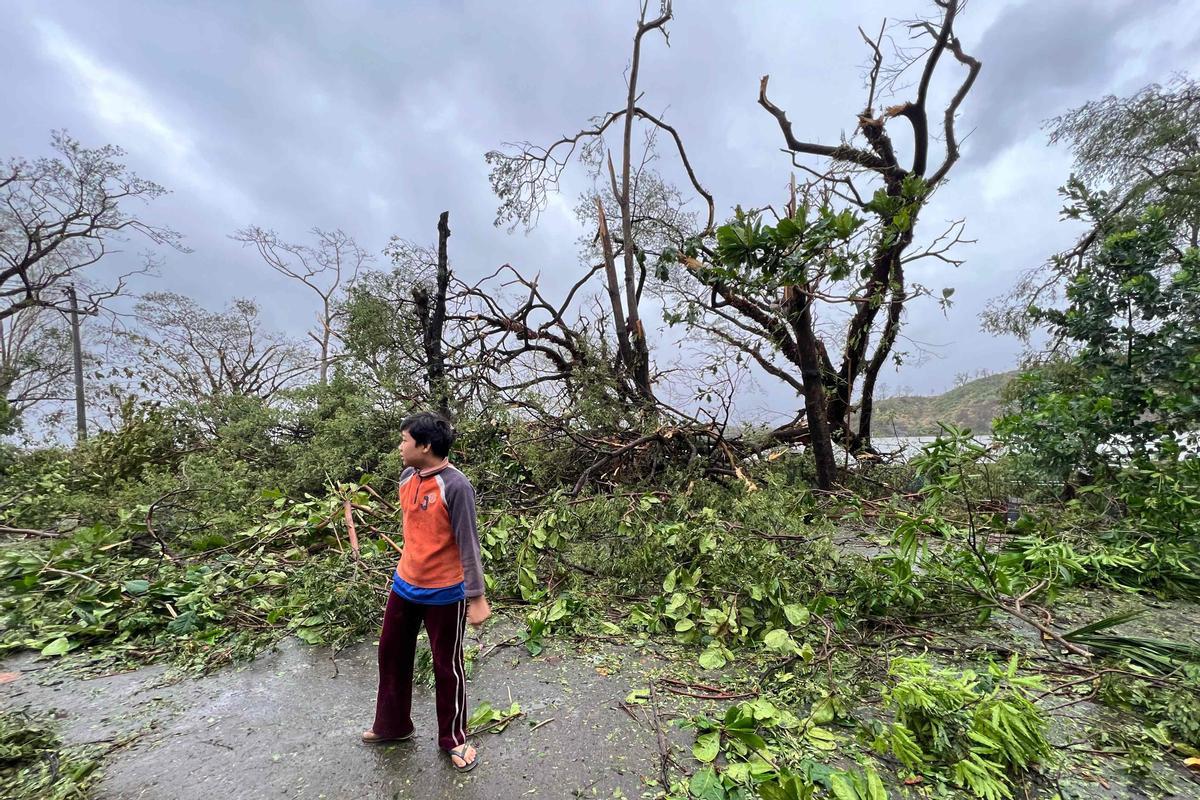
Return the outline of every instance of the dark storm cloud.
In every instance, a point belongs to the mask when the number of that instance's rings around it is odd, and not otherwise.
[[[987,124],[979,126],[971,142],[986,162],[1003,149],[1038,128],[1044,119],[1094,95],[1096,89],[1110,85],[1129,46],[1116,35],[1133,16],[1152,13],[1153,3],[1082,0],[1053,2],[1026,2],[1006,12],[988,29],[976,49],[991,78],[982,82],[973,102],[986,113]]]
[[[922,369],[893,379],[892,385],[922,386],[910,376],[922,373],[948,377],[956,372],[1009,369],[1019,348],[1010,337],[994,338],[978,330],[975,322],[989,300],[1004,294],[1023,271],[1037,265],[1074,239],[1079,229],[1056,218],[1062,202],[1056,191],[1070,173],[1070,154],[1063,148],[1047,148],[1043,122],[1104,93],[1129,93],[1150,82],[1167,80],[1174,71],[1196,70],[1200,16],[1194,4],[1167,2],[1120,2],[1065,0],[1056,3],[1024,2],[1004,8],[978,37],[975,51],[985,65],[978,84],[963,113],[960,130],[968,133],[960,165],[923,217],[925,224],[964,215],[968,222],[967,234],[979,242],[964,249],[968,262],[956,271],[930,261],[909,270],[909,277],[932,287],[955,286],[955,306],[946,319],[935,313],[910,314],[907,333],[917,340],[944,345],[934,349],[935,361]]]
[[[437,213],[450,209],[455,267],[463,278],[480,277],[506,261],[543,274],[543,287],[563,286],[577,273],[575,202],[589,181],[579,170],[566,173],[562,192],[532,234],[509,234],[492,226],[495,207],[482,154],[506,141],[546,142],[579,129],[590,116],[622,106],[636,3],[428,2],[9,3],[8,16],[21,31],[0,54],[0,70],[13,77],[0,90],[8,114],[0,118],[0,156],[43,154],[51,128],[65,127],[87,144],[120,143],[137,171],[174,189],[149,212],[185,233],[195,253],[169,255],[160,280],[139,288],[180,290],[215,308],[236,294],[258,297],[274,324],[297,333],[312,319],[309,298],[273,275],[227,235],[247,223],[276,228],[286,238],[303,239],[308,227],[341,227],[377,252],[391,234],[431,242]],[[942,218],[965,216],[978,243],[965,253],[970,262],[952,275],[932,264],[912,272],[930,286],[955,285],[959,304],[945,321],[924,310],[909,317],[913,338],[943,344],[941,360],[885,378],[891,384],[940,391],[957,372],[976,368],[980,351],[1000,369],[1011,365],[1017,346],[979,335],[975,315],[985,299],[1052,249],[1055,186],[1066,176],[1063,155],[1044,150],[1040,121],[1099,93],[1128,88],[1191,66],[1187,48],[1200,25],[1187,4],[1069,1],[985,4],[975,0],[961,22],[963,44],[985,61],[979,84],[964,106],[960,130],[970,131],[959,167],[924,218],[932,230]],[[665,114],[686,138],[693,163],[724,217],[735,206],[779,202],[791,168],[774,121],[756,103],[759,76],[770,72],[772,98],[789,112],[800,135],[827,143],[851,131],[864,99],[861,76],[865,53],[855,26],[873,31],[897,3],[712,2],[678,3],[669,48],[655,35],[644,43],[643,105]],[[785,412],[796,404],[790,393],[767,386],[770,404]],[[678,183],[682,177],[665,151],[661,164]]]

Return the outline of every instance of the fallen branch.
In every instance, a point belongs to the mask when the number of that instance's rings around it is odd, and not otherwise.
[[[628,704],[623,701],[618,701],[618,707],[626,713],[630,718],[639,723],[641,723],[641,719],[636,714]]]
[[[670,785],[668,770],[668,763],[671,757],[670,746],[665,737],[660,721],[657,706],[657,699],[654,682],[650,681],[649,687],[652,715],[657,738],[657,742],[660,758],[660,766],[663,790],[668,792]]]
[[[360,551],[356,527],[353,518],[353,514],[351,501],[347,499],[343,504],[344,518],[347,528],[350,546],[354,556],[356,559],[360,557]]]
[[[363,485],[361,488],[370,494],[379,502],[393,512],[397,511],[396,507],[368,485]]]
[[[493,721],[478,729],[467,731],[471,735],[479,735],[490,731],[496,728],[507,726],[508,724],[517,719],[525,716],[524,712],[518,712],[514,714],[503,716],[499,719]]]
[[[1088,650],[1070,642],[1046,625],[1024,613],[1020,608],[1020,598],[1016,598],[1013,606],[1008,606],[997,598],[992,601],[996,608],[1030,625],[1047,637],[1055,642],[1071,653],[1090,660],[1094,655]]]
[[[39,572],[46,572],[58,574],[66,576],[70,576],[90,581],[100,586],[106,585],[103,582],[93,577],[76,571],[51,568],[47,566],[42,568]]]
[[[57,531],[39,530],[35,529],[17,528],[5,526],[0,526],[0,533],[3,533],[26,536],[35,536],[45,538],[61,538],[65,535]]]
[[[486,650],[481,652],[475,659],[476,664],[477,663],[500,647],[510,646],[518,642],[522,638],[518,635],[515,635],[507,639],[492,645]]]
[[[402,548],[398,545],[386,534],[384,532],[373,526],[368,526],[369,530],[377,534],[382,538],[398,553],[403,553]]]
[[[757,692],[728,692],[706,693],[693,692],[667,685],[662,687],[673,694],[697,699],[712,700],[736,700],[749,698],[757,696]]]

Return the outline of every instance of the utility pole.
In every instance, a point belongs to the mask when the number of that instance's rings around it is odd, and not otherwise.
[[[81,442],[87,440],[86,409],[84,395],[82,358],[79,313],[75,288],[73,284],[66,287],[70,306],[70,324],[71,328],[74,371],[76,409],[78,440]]]

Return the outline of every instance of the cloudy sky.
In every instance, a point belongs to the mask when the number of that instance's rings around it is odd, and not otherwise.
[[[303,241],[310,227],[341,228],[378,253],[391,235],[432,242],[438,212],[451,210],[452,258],[460,277],[482,276],[505,262],[543,275],[547,285],[566,285],[579,268],[575,242],[581,231],[571,210],[588,180],[581,170],[567,173],[562,192],[531,233],[493,228],[495,207],[482,154],[506,141],[548,142],[624,102],[624,75],[637,7],[634,0],[504,3],[476,1],[178,2],[0,0],[9,34],[1,53],[0,157],[45,155],[51,129],[64,128],[87,145],[119,144],[138,173],[173,190],[146,214],[185,233],[191,254],[167,253],[161,276],[136,288],[181,291],[216,309],[236,295],[257,298],[274,326],[299,333],[310,323],[312,303],[227,236],[248,223],[276,229],[284,238]],[[1070,172],[1069,154],[1047,148],[1042,121],[1098,95],[1130,92],[1178,72],[1200,72],[1200,5],[1190,0],[972,0],[957,27],[965,48],[985,64],[977,86],[962,108],[963,157],[921,221],[928,235],[953,216],[967,219],[966,263],[955,270],[932,260],[909,274],[930,288],[956,287],[955,304],[945,317],[931,305],[910,309],[906,335],[931,353],[881,377],[889,389],[931,394],[949,387],[958,373],[1012,368],[1021,344],[979,331],[978,312],[1023,271],[1069,240],[1073,230],[1057,221],[1057,188]],[[791,169],[775,121],[755,104],[760,76],[770,73],[772,100],[789,111],[798,135],[827,144],[850,132],[863,101],[864,48],[856,27],[875,32],[885,16],[907,17],[932,10],[923,0],[677,1],[668,48],[659,36],[646,41],[642,73],[643,105],[664,115],[683,134],[700,177],[717,199],[718,213],[781,200]],[[764,382],[760,410],[786,413],[797,405],[790,393]]]

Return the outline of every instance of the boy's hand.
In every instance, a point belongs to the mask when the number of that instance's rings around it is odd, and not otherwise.
[[[469,599],[466,618],[468,623],[476,627],[482,625],[485,620],[489,618],[491,613],[489,603],[483,595]]]

